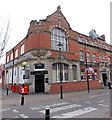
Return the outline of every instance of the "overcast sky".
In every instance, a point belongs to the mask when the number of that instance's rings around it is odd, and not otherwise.
[[[7,22],[8,18],[10,22],[10,37],[8,42],[6,51],[10,50],[13,47],[19,42],[22,40],[23,40],[27,33],[29,26],[29,24],[31,20],[35,20],[39,21],[40,19],[44,19],[49,15],[56,11],[56,10],[59,5],[61,6],[61,10],[63,14],[66,18],[68,22],[73,30],[83,34],[85,35],[89,35],[89,32],[93,29],[95,29],[97,34],[100,36],[100,35],[105,34],[107,43],[110,43],[110,1],[112,0],[0,0],[0,26]]]

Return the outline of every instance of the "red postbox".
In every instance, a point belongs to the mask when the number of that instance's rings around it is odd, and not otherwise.
[[[17,87],[15,83],[13,86],[12,84],[12,92],[16,92],[17,91]]]
[[[20,93],[28,94],[29,90],[29,86],[28,85],[24,85],[24,88],[21,84],[19,88],[19,93],[22,94]]]
[[[29,86],[28,85],[24,85],[24,94],[28,94],[29,90]]]

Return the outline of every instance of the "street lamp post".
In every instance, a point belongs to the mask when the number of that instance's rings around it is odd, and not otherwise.
[[[86,68],[86,74],[87,72],[86,76],[87,82],[88,93],[90,93],[89,83],[89,79],[88,70],[87,58],[86,51],[86,41],[85,44],[85,56]]]
[[[21,101],[21,105],[24,105],[24,81],[23,81],[22,90],[22,94]],[[27,64],[26,62],[23,62],[22,65],[24,68],[24,75],[23,80],[26,79],[24,78],[25,76],[25,68]]]
[[[60,44],[56,45],[59,47],[60,53],[60,98],[63,99],[63,94],[62,81],[62,72],[61,65],[62,67],[61,62],[61,52],[63,44],[62,46],[61,42],[58,43]]]

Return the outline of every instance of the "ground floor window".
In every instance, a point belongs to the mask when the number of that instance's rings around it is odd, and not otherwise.
[[[81,69],[81,79],[82,81],[85,80],[85,69]]]
[[[77,65],[72,65],[73,75],[73,80],[77,80]]]
[[[52,65],[52,76],[53,82],[57,82],[60,81],[60,75],[63,82],[68,81],[68,65],[64,63],[56,63]],[[61,70],[61,75],[60,73]]]
[[[89,80],[97,80],[98,79],[97,70],[98,69],[94,69],[94,73],[93,74],[88,71]],[[86,69],[81,69],[81,79],[82,81],[88,79],[86,78],[87,74],[87,71],[84,70]]]

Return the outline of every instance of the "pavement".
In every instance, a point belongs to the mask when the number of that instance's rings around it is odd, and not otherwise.
[[[74,113],[76,116],[76,112],[78,115],[74,118],[109,118],[110,116],[110,92],[111,90],[107,88],[103,89],[98,89],[90,90],[90,92],[89,94],[87,90],[74,92],[69,92],[63,93],[63,99],[60,99],[60,93],[54,94],[47,94],[43,93],[35,94],[29,94],[24,96],[25,102],[25,103],[22,107],[21,104],[21,94],[10,91],[8,95],[6,95],[6,90],[4,89],[2,90],[0,99],[2,102],[2,110],[1,110],[3,119],[4,118],[43,118],[45,117],[45,108],[49,106],[51,110],[52,114],[51,113],[51,118],[53,118],[58,115],[60,117],[66,113],[67,116],[69,114],[74,116]],[[80,105],[79,107],[75,107],[74,105]],[[93,110],[94,108],[94,112]],[[77,112],[78,110],[78,114]],[[11,120],[13,119],[9,119]],[[53,111],[55,112],[52,112]]]
[[[104,94],[108,92],[110,92],[110,90],[108,89],[93,89],[95,90],[90,90],[90,92],[89,94],[87,90],[75,92],[69,92],[63,93],[63,99],[60,99],[60,93],[54,94],[44,94],[46,93],[31,94],[25,95],[24,98],[25,104],[23,105],[28,106],[37,105],[47,103],[49,103],[53,101],[59,102],[59,101],[64,99],[64,100],[68,99],[66,100],[73,98],[78,99],[83,97],[84,98],[88,98],[94,95],[100,95],[101,93],[105,93]],[[18,93],[10,91],[9,92],[8,96],[7,94],[6,96],[6,91],[4,88],[2,91],[2,110],[3,108],[7,108],[9,105],[10,107],[13,106],[11,107],[16,106],[20,106],[21,102],[21,97],[22,95]],[[1,101],[1,96],[0,99]]]

